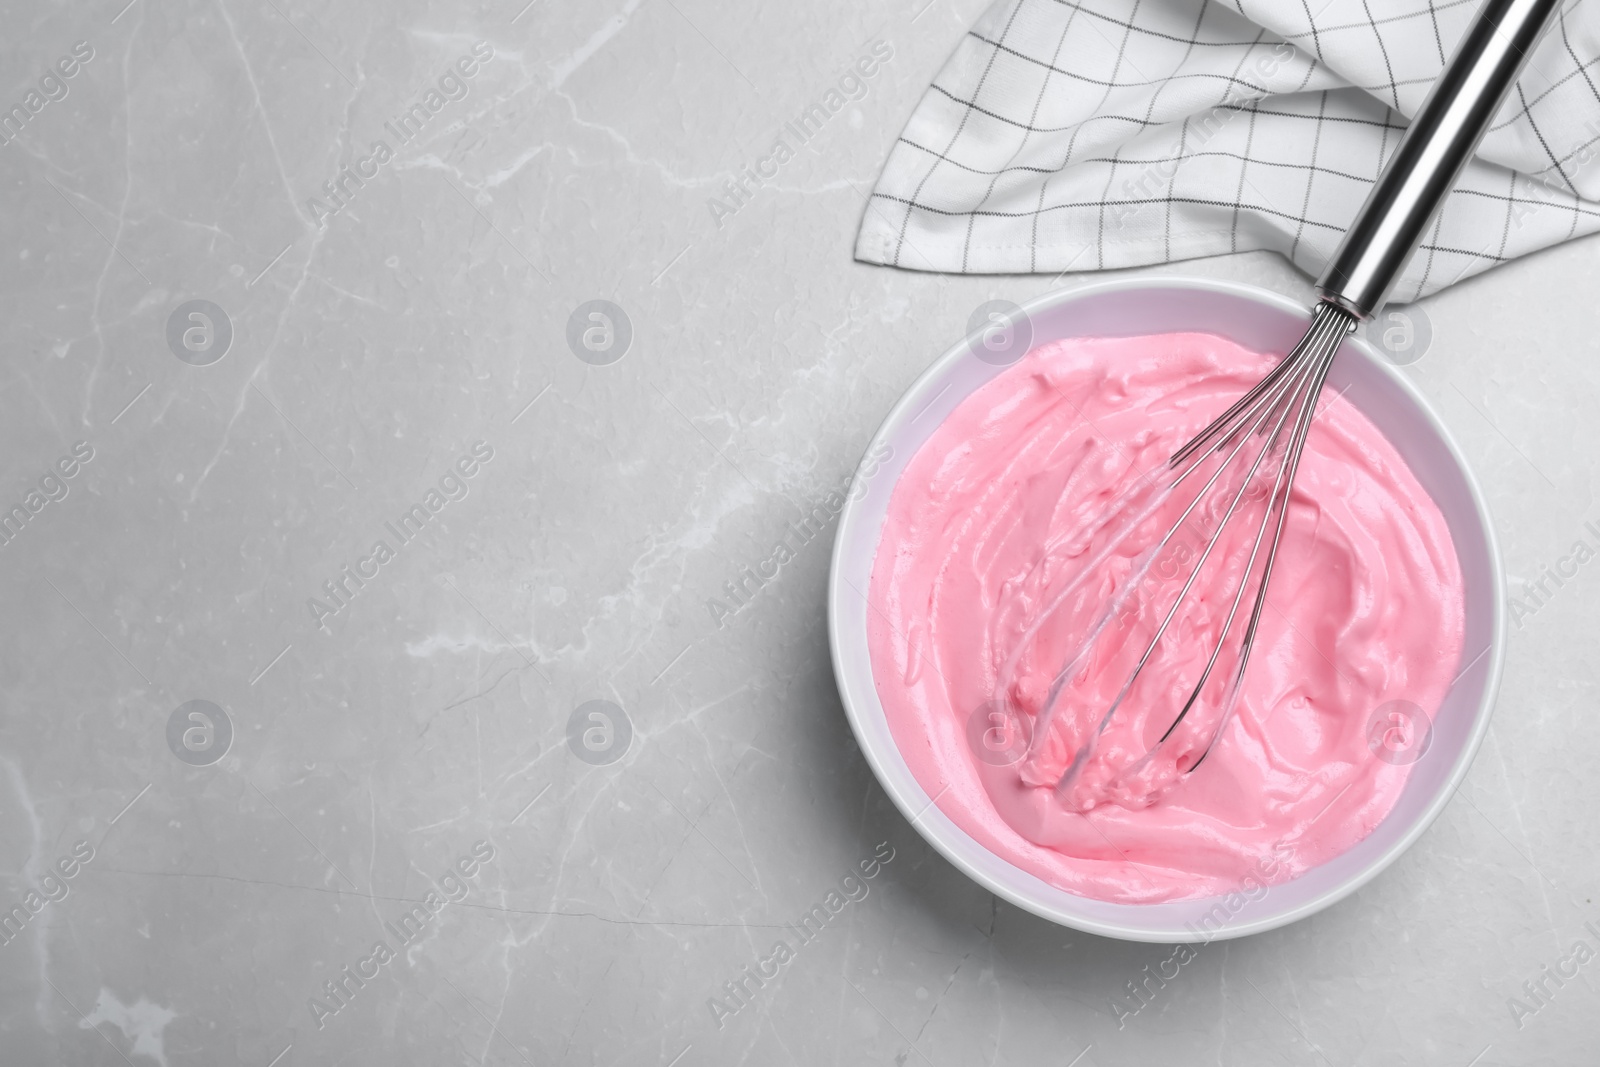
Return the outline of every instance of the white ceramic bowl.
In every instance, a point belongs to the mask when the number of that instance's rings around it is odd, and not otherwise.
[[[1501,672],[1505,633],[1504,583],[1492,524],[1480,490],[1451,436],[1410,381],[1353,336],[1335,362],[1328,380],[1385,432],[1448,520],[1465,583],[1464,667],[1435,716],[1430,748],[1414,765],[1394,810],[1368,837],[1343,854],[1227,913],[1231,917],[1215,937],[1234,937],[1276,928],[1330,906],[1373,878],[1414,842],[1441,811],[1466,773],[1487,728]],[[1005,369],[975,357],[970,336],[949,349],[895,404],[868,450],[869,457],[889,444],[893,455],[871,472],[862,470],[839,519],[829,584],[830,639],[835,672],[851,726],[880,783],[917,830],[954,865],[998,896],[1049,920],[1090,933],[1138,941],[1193,942],[1202,917],[1221,903],[1220,897],[1146,905],[1100,902],[1059,889],[988,851],[934,806],[896,747],[874,684],[867,642],[868,606],[864,597],[890,496],[902,471],[937,426],[968,395]],[[1036,346],[1064,338],[1129,336],[1178,331],[1211,332],[1259,352],[1286,351],[1306,329],[1307,308],[1279,295],[1242,285],[1182,280],[1113,281],[1044,295],[1024,307]]]

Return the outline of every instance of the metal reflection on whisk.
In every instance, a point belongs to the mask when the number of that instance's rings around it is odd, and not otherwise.
[[[1135,775],[1151,762],[1193,709],[1219,666],[1260,560],[1251,609],[1240,640],[1217,721],[1200,755],[1184,771],[1192,771],[1216,743],[1231,713],[1254,641],[1285,523],[1289,496],[1323,381],[1340,344],[1357,319],[1329,303],[1318,306],[1306,335],[1265,378],[1174,454],[1163,468],[1119,502],[1124,514],[1105,521],[1112,530],[1104,546],[1054,599],[1002,669],[1002,690],[1009,688],[1022,650],[1044,622],[1135,530],[1190,483],[1200,482],[1208,461],[1221,457],[1162,537],[1141,554],[1060,672],[1055,675],[1041,707],[1026,761],[1038,759],[1065,689],[1085,665],[1098,643],[1176,536],[1197,512],[1217,521],[1179,591],[1129,675],[1055,784],[1057,795],[1065,797],[1077,783],[1098,742],[1195,589],[1197,578],[1264,473],[1272,482],[1239,584],[1200,676],[1186,700],[1156,744],[1117,776]],[[1235,487],[1225,476],[1244,467]],[[1219,517],[1216,501],[1227,500]]]
[[[1149,764],[1193,709],[1220,660],[1259,559],[1263,559],[1250,611],[1217,722],[1204,749],[1186,771],[1196,768],[1218,740],[1232,711],[1254,642],[1287,516],[1288,502],[1320,390],[1340,343],[1356,323],[1354,317],[1331,305],[1319,305],[1307,334],[1266,378],[1171,457],[1170,466],[1178,474],[1169,493],[1176,493],[1209,456],[1231,449],[1150,553],[1156,559],[1238,459],[1252,438],[1265,438],[1174,601],[1122,687],[1057,784],[1057,793],[1069,793],[1094,751],[1098,739],[1124,701],[1188,597],[1264,463],[1277,453],[1273,484],[1253,540],[1240,583],[1204,667],[1186,702],[1152,749],[1123,774],[1136,774]]]

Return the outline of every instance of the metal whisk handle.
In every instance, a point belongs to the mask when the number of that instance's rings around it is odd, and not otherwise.
[[[1411,123],[1316,285],[1322,298],[1365,320],[1380,310],[1400,274],[1481,139],[1562,0],[1483,0],[1474,20]]]

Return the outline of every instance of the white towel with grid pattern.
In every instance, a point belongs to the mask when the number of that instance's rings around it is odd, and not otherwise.
[[[1321,270],[1477,7],[1477,0],[1201,0],[998,0],[958,44],[892,148],[863,216],[855,256],[864,262],[955,273],[1051,273],[1130,267],[1233,252],[1274,249],[1313,277]],[[1550,29],[1394,291],[1396,303],[1414,299],[1513,258],[1600,228],[1600,2],[1575,0]]]

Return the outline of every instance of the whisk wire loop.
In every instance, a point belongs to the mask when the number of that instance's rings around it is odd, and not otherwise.
[[[1056,781],[1056,793],[1064,798],[1073,791],[1115,714],[1121,709],[1174,621],[1191,601],[1198,578],[1266,467],[1272,482],[1240,580],[1201,673],[1170,725],[1144,754],[1119,770],[1118,777],[1139,773],[1148,766],[1195,707],[1220,662],[1261,559],[1250,614],[1237,644],[1237,664],[1224,675],[1228,679],[1209,741],[1183,773],[1195,769],[1218,741],[1235,704],[1264,608],[1266,592],[1286,523],[1289,497],[1322,385],[1341,342],[1357,320],[1332,304],[1320,304],[1304,337],[1266,377],[1172,455],[1166,466],[1166,485],[1156,483],[1157,498],[1117,524],[1109,544],[1088,561],[1085,572],[1098,568],[1114,549],[1211,460],[1217,462],[1162,537],[1137,558],[1087,633],[1052,680],[1039,713],[1024,760],[1039,760],[1051,723],[1069,685],[1168,545],[1196,512],[1215,519],[1215,527],[1135,665]],[[1082,583],[1087,574],[1080,574],[1053,600],[1047,615]],[[1010,683],[1019,649],[1001,671],[1002,687]],[[1259,450],[1247,454],[1246,445],[1255,438],[1265,438]],[[1212,504],[1225,498],[1226,506],[1219,515]],[[1224,477],[1233,472],[1237,485]]]

